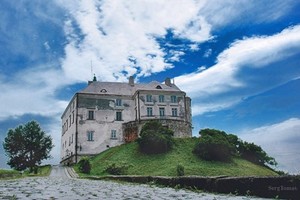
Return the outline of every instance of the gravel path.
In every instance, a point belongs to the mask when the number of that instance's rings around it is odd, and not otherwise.
[[[43,178],[44,177],[34,178],[27,178],[15,180],[0,180],[0,199],[73,199],[108,199],[117,200],[122,199],[130,200],[128,199],[144,200],[155,199],[160,200],[166,199],[170,200],[203,199],[253,199],[255,198],[228,196],[229,195],[217,195],[205,193],[198,193],[186,190],[177,190],[170,188],[162,188],[154,186],[125,183],[119,183],[108,181],[85,180],[79,179],[70,179],[65,173],[64,167],[54,167],[49,177]]]

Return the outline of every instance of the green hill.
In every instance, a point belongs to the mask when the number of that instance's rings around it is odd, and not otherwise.
[[[173,150],[165,154],[155,155],[146,155],[139,152],[137,143],[135,142],[111,148],[91,159],[92,169],[90,175],[109,175],[104,170],[108,163],[120,163],[125,162],[130,165],[127,174],[130,175],[140,175],[163,176],[177,176],[176,169],[178,164],[184,165],[185,175],[214,176],[224,175],[233,176],[272,176],[277,175],[277,173],[265,167],[259,166],[240,158],[233,158],[231,163],[215,162],[202,160],[195,156],[192,152],[197,140],[194,138],[186,138],[184,139],[175,139],[175,144]]]

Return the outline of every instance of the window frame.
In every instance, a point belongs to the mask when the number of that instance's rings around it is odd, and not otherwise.
[[[153,99],[151,94],[147,94],[146,97],[146,102],[153,102]]]
[[[116,99],[116,106],[122,106],[122,99]]]
[[[171,97],[171,103],[177,103],[177,96],[173,95]]]
[[[123,121],[122,116],[122,112],[121,111],[117,111],[116,114],[116,121]]]
[[[94,131],[87,131],[87,141],[94,141]]]
[[[147,117],[152,117],[153,115],[153,108],[151,107],[147,107]]]
[[[160,103],[164,103],[165,101],[165,96],[163,95],[159,95],[159,101]]]
[[[88,113],[88,120],[95,120],[95,114],[94,110],[89,110]],[[92,116],[91,114],[92,112]]]
[[[111,139],[117,139],[117,131],[113,129],[112,131],[111,129]]]
[[[161,117],[165,117],[165,108],[164,107],[160,107],[159,110],[159,116]]]
[[[178,115],[178,109],[176,108],[172,108],[172,117],[177,117]]]

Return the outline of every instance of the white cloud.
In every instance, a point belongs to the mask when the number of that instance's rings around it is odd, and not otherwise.
[[[245,130],[238,136],[242,139],[246,141],[253,142],[261,146],[270,156],[274,157],[279,164],[279,169],[287,171],[291,173],[295,173],[300,174],[300,153],[299,155],[300,147],[300,119],[296,118],[292,118],[285,121],[275,124],[265,126],[257,128],[250,130]]]
[[[177,37],[186,39],[192,42],[202,42],[211,38],[210,31],[211,27],[199,13],[199,10],[203,7],[204,3],[190,0],[178,0],[174,1],[104,1],[100,2],[96,1],[57,1],[60,5],[65,7],[70,13],[70,17],[66,22],[66,26],[65,30],[69,40],[69,44],[65,48],[66,55],[62,62],[62,66],[67,76],[77,81],[90,79],[90,61],[93,60],[95,73],[103,80],[124,80],[126,76],[122,73],[125,71],[127,76],[135,74],[139,77],[144,76],[163,71],[169,68],[174,67],[167,61],[178,61],[183,54],[178,54],[170,55],[171,60],[166,60],[167,53],[160,45],[156,38],[164,38],[168,30],[171,30]],[[77,23],[79,30],[74,27]]]
[[[213,29],[216,29],[220,27],[226,26],[230,24],[230,26],[238,26],[242,24],[254,24],[268,22],[276,20],[282,17],[292,9],[294,5],[298,3],[298,2],[291,0],[282,1],[280,0],[274,0],[269,2],[252,0],[238,0],[240,1],[225,0],[221,1],[217,0],[211,0],[206,2],[205,6],[201,9],[201,13],[206,20],[212,25]]]
[[[193,99],[193,114],[196,115],[206,112],[220,110],[233,105],[241,101],[245,96],[248,97],[265,91],[275,86],[274,83],[266,82],[259,86],[255,85],[255,80],[264,76],[270,76],[274,74],[274,76],[278,77],[282,76],[282,82],[276,82],[275,84],[280,85],[299,76],[300,72],[298,73],[288,74],[288,70],[286,70],[286,74],[280,74],[276,73],[276,66],[270,65],[278,61],[282,60],[300,53],[300,26],[295,26],[287,28],[281,32],[272,36],[264,36],[248,38],[236,41],[230,45],[230,47],[222,52],[217,59],[217,63],[213,66],[204,71],[198,71],[177,77],[176,80],[177,85],[183,90]],[[256,75],[251,82],[247,82],[247,78],[248,74],[243,74],[243,69],[250,68],[253,70],[257,70],[264,67],[273,67],[273,72],[268,72],[268,74],[261,73],[252,73]]]
[[[51,116],[56,115],[62,111],[66,105],[66,102],[55,99],[55,92],[58,88],[67,83],[60,70],[56,70],[49,68],[43,68],[45,67],[31,70],[23,70],[18,73],[11,79],[4,78],[0,79],[0,89],[3,95],[1,95],[0,106],[1,113],[0,114],[0,120],[3,120],[13,116],[13,117],[17,117],[26,114],[33,114],[45,116]]]

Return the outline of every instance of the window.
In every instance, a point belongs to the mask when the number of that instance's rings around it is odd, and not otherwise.
[[[74,135],[73,133],[72,136],[71,143],[73,143]]]
[[[122,112],[116,112],[116,121],[122,121]]]
[[[68,129],[68,119],[66,122],[66,132]]]
[[[171,96],[171,103],[177,103],[177,97],[175,96]]]
[[[147,115],[148,117],[153,116],[153,111],[152,107],[147,107]]]
[[[117,137],[117,135],[116,130],[111,130],[111,139],[116,139]]]
[[[88,120],[94,120],[94,111],[88,111]]]
[[[87,141],[94,141],[94,131],[88,131],[87,134]]]
[[[146,95],[146,102],[152,102],[152,95]]]
[[[157,88],[155,89],[161,89],[163,88],[159,85],[155,87]]]
[[[160,117],[165,116],[165,108],[159,108],[159,115],[162,116]]]
[[[122,106],[122,100],[120,99],[116,99],[116,106]]]
[[[177,116],[177,108],[172,108],[172,116],[175,117]]]
[[[159,95],[159,102],[164,102],[164,95]]]
[[[74,122],[74,117],[75,119],[74,110],[72,113],[72,125]]]
[[[69,118],[70,124],[69,122],[69,127],[71,127],[71,116],[70,114]]]

